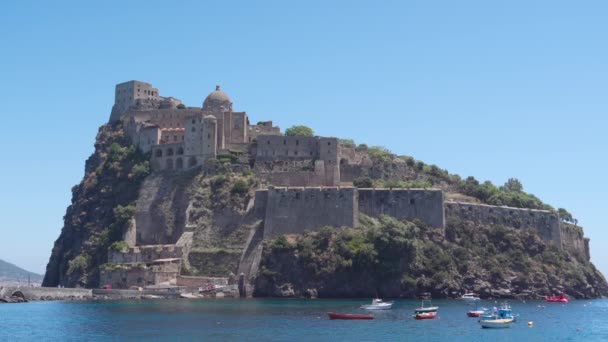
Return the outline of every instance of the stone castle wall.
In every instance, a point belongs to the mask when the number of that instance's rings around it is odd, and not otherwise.
[[[422,221],[432,227],[444,227],[443,191],[436,189],[358,189],[358,202],[359,212],[373,217],[377,217],[384,214],[399,219],[405,219],[410,220],[417,219]]]
[[[562,239],[559,219],[558,214],[552,211],[527,209],[507,207],[503,207],[479,204],[464,203],[460,202],[446,202],[446,215],[453,215],[459,217],[464,220],[482,224],[495,225],[500,225],[517,228],[533,229],[546,241],[553,241],[558,247],[562,248]]]
[[[357,225],[358,218],[357,195],[357,190],[351,187],[343,188],[332,187],[328,188],[271,188],[267,190],[261,190],[257,192],[266,192],[267,199],[264,224],[264,240],[284,234],[300,234],[307,230],[315,230],[325,226],[341,227],[342,226],[353,227]]]
[[[563,248],[567,250],[579,260],[590,261],[589,246],[589,239],[584,237],[582,228],[568,223],[560,222],[561,238],[562,238]]]

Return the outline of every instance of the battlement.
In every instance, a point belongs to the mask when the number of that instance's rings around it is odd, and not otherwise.
[[[516,228],[533,229],[546,241],[554,241],[557,246],[561,248],[562,242],[559,218],[556,212],[545,210],[525,209],[502,206],[497,206],[459,202],[446,202],[446,214],[457,216],[464,220],[482,224],[497,225],[507,226]]]

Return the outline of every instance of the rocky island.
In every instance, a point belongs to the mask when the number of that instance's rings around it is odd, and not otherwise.
[[[563,291],[574,298],[596,298],[608,295],[608,286],[602,274],[590,263],[589,241],[570,213],[563,208],[555,209],[527,192],[515,177],[502,186],[452,174],[435,165],[428,165],[409,156],[397,156],[383,148],[357,144],[353,140],[315,136],[310,128],[296,125],[283,132],[270,121],[250,123],[247,113],[234,111],[230,98],[217,86],[198,107],[188,107],[174,97],[163,97],[150,83],[131,81],[116,85],[115,101],[108,123],[99,128],[92,156],[86,161],[83,181],[72,189],[72,202],[65,213],[63,230],[55,243],[42,286],[98,288],[104,285],[117,289],[238,284],[241,296],[353,297],[357,296],[410,297],[428,291],[435,297],[454,297],[466,291],[475,291],[484,297],[537,298],[548,293]]]

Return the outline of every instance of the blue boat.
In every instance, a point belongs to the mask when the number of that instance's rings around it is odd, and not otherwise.
[[[505,302],[506,303],[501,303],[500,307],[498,308],[494,307],[491,313],[489,314],[484,315],[480,317],[480,320],[497,319],[512,319],[513,322],[517,321],[519,314],[513,314],[511,308],[509,304]]]

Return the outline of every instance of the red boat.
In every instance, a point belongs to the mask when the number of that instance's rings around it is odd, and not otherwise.
[[[553,293],[551,297],[547,296],[545,296],[545,301],[548,302],[564,303],[568,303],[568,299],[566,298],[563,292],[561,292],[557,298]]]
[[[374,319],[374,316],[370,314],[347,314],[335,313],[329,312],[328,315],[329,319],[332,320],[340,319],[343,320],[370,320]]]
[[[468,317],[479,317],[485,313],[485,311],[481,310],[470,310],[472,311],[468,311],[467,314]]]
[[[436,316],[436,312],[424,312],[420,313],[416,313],[413,317],[417,320],[430,319],[434,319]]]

